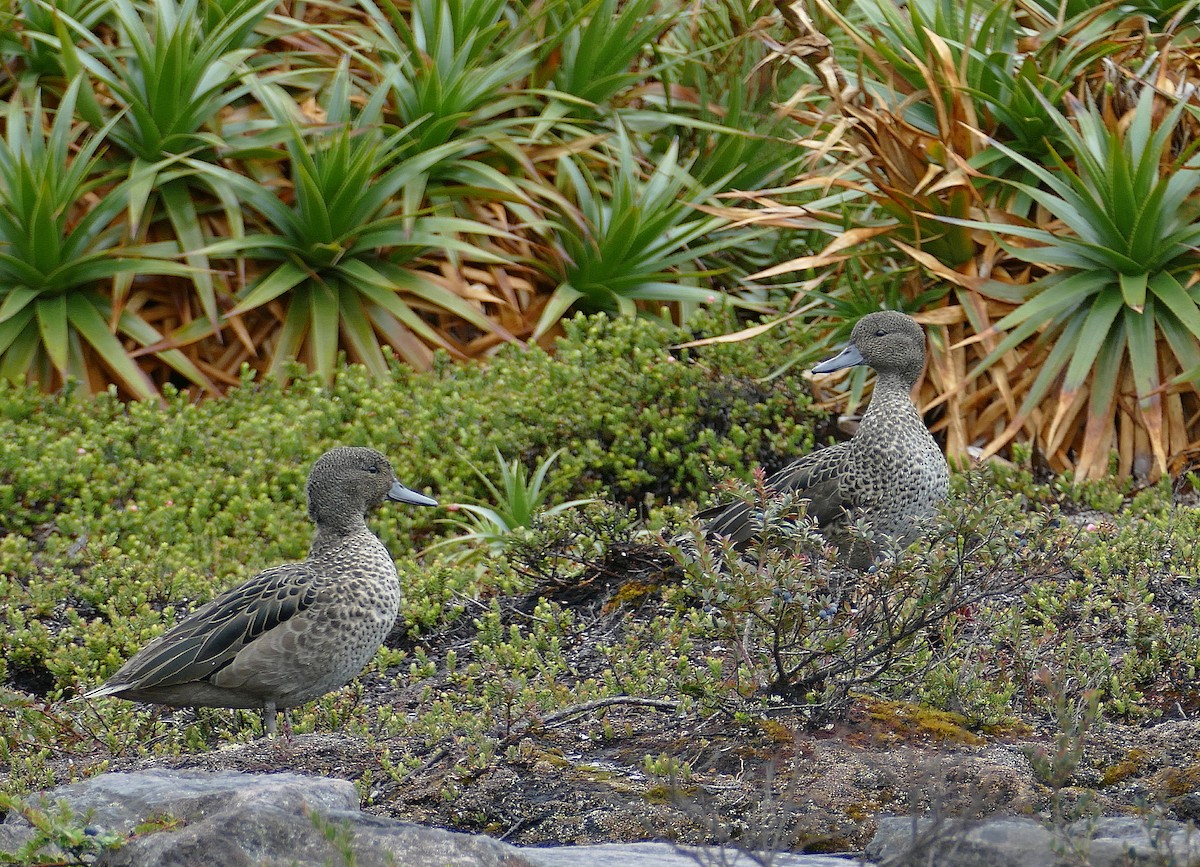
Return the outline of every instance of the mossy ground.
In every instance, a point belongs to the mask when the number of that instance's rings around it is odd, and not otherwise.
[[[313,772],[352,778],[370,811],[529,842],[667,838],[698,842],[727,838],[815,848],[861,843],[872,814],[935,801],[947,809],[1045,811],[1056,797],[1107,811],[1176,801],[1194,772],[1193,687],[1200,645],[1196,510],[1181,490],[1072,484],[1015,469],[956,477],[956,498],[929,540],[863,582],[857,605],[830,616],[837,631],[816,632],[789,595],[772,629],[793,628],[783,647],[820,666],[865,646],[869,602],[890,597],[906,617],[946,601],[926,594],[978,590],[896,643],[883,670],[839,669],[796,694],[764,689],[773,633],[730,625],[757,609],[717,574],[698,584],[663,545],[723,475],[745,477],[756,462],[772,467],[811,446],[817,418],[798,379],[762,380],[787,351],[767,342],[673,351],[690,334],[648,322],[579,319],[555,355],[509,348],[487,367],[442,366],[427,375],[398,368],[384,385],[351,368],[329,389],[304,376],[285,388],[249,382],[225,400],[196,404],[179,394],[161,406],[0,391],[0,596],[3,601],[0,736],[3,790],[17,794],[111,769],[163,765]],[[294,742],[262,742],[256,715],[223,710],[157,712],[127,702],[76,698],[189,608],[272,563],[302,557],[308,539],[302,487],[310,461],[334,443],[371,444],[393,457],[402,478],[450,503],[487,495],[470,465],[494,465],[494,449],[532,465],[565,446],[554,472],[559,498],[602,498],[526,533],[505,552],[462,561],[420,551],[455,529],[432,511],[382,509],[371,524],[395,555],[406,592],[402,621],[356,683],[293,713]],[[960,576],[952,586],[934,581],[948,569]]]

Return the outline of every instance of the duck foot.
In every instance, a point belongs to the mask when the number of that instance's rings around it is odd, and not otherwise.
[[[283,717],[283,740],[289,743],[294,739],[290,719],[289,708],[284,708],[278,711],[274,702],[265,702],[263,709],[264,733],[266,737],[274,739],[278,736],[277,715],[281,712]]]

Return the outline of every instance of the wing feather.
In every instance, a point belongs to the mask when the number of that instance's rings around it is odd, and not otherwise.
[[[809,513],[824,527],[843,517],[845,510],[855,506],[841,483],[849,457],[848,443],[840,443],[810,453],[768,477],[766,484],[769,489],[796,494],[810,499]],[[739,501],[711,507],[698,513],[698,517],[706,523],[706,532],[711,536],[721,535],[730,538],[739,549],[749,543],[755,535],[754,509],[751,504]]]
[[[304,563],[293,563],[268,569],[246,582],[223,593],[194,612],[136,654],[94,694],[110,694],[134,687],[141,689],[171,686],[209,679],[229,663],[248,644],[310,607],[317,598],[316,575]]]

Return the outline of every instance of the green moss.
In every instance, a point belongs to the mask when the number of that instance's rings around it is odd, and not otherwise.
[[[375,381],[360,367],[347,367],[328,388],[316,376],[300,375],[285,387],[249,376],[223,400],[197,404],[171,392],[164,403],[122,403],[109,393],[88,401],[0,384],[0,593],[5,603],[0,643],[0,676],[15,687],[52,698],[107,675],[140,644],[171,624],[179,613],[271,564],[303,557],[310,533],[304,507],[304,480],[313,459],[332,444],[370,444],[392,457],[404,481],[434,491],[444,503],[487,497],[470,465],[494,461],[493,448],[531,462],[565,446],[556,470],[564,498],[596,494],[642,508],[674,498],[696,498],[709,489],[711,469],[745,475],[754,460],[794,454],[811,443],[809,398],[781,381],[763,385],[756,379],[779,363],[781,351],[766,343],[722,346],[698,353],[671,349],[695,334],[648,319],[575,318],[552,356],[537,348],[506,347],[486,366],[441,364],[425,375],[396,363],[390,381]],[[514,590],[518,582],[500,563],[474,570],[422,564],[414,554],[446,530],[437,510],[384,509],[371,522],[398,560],[408,586],[404,616],[423,629],[462,610],[463,599]]]
[[[694,798],[698,790],[697,786],[682,786],[663,784],[657,784],[649,787],[642,794],[642,798],[650,804],[663,805],[678,803],[681,799]]]
[[[984,743],[984,739],[965,728],[966,718],[959,714],[924,707],[903,702],[866,699],[863,706],[868,717],[880,724],[888,731],[905,740],[913,738],[929,738],[943,742],[976,745]]]
[[[866,801],[864,802],[858,802],[847,805],[843,809],[846,816],[856,822],[866,822],[871,820],[879,814],[883,805],[875,801]]]
[[[797,739],[797,732],[788,726],[783,724],[776,720],[765,718],[757,721],[759,727],[770,740],[778,744],[791,744]]]
[[[615,608],[627,604],[636,604],[658,590],[658,584],[632,581],[621,586],[610,603],[610,607]]]
[[[1192,765],[1185,768],[1166,767],[1161,770],[1146,780],[1146,786],[1153,796],[1159,798],[1174,798],[1193,793],[1200,788],[1200,765]]]
[[[1102,787],[1109,787],[1117,784],[1144,771],[1148,757],[1145,750],[1133,748],[1120,761],[1104,770],[1101,780]]]
[[[247,566],[232,560],[253,542],[261,562],[302,555],[307,535],[302,505],[305,474],[314,457],[333,443],[370,444],[393,457],[403,478],[436,491],[446,502],[488,495],[467,462],[488,467],[496,449],[531,462],[565,446],[555,472],[567,482],[564,497],[597,493],[631,505],[702,494],[710,486],[710,466],[744,476],[752,460],[776,463],[811,445],[809,398],[781,381],[763,384],[757,380],[780,360],[767,344],[717,346],[699,353],[670,348],[693,334],[652,320],[580,317],[570,322],[554,357],[537,348],[505,347],[487,367],[443,364],[427,375],[395,364],[390,381],[372,380],[361,367],[348,367],[328,389],[313,377],[299,377],[286,387],[248,379],[223,400],[196,405],[177,395],[165,404],[121,403],[107,395],[87,403],[0,385],[0,500],[5,504],[7,534],[37,537],[48,554],[73,550],[84,534],[104,533],[124,548],[127,540],[151,551],[164,547],[184,558],[208,562],[218,578]],[[398,511],[381,517],[383,530],[418,544],[438,532],[434,515]]]

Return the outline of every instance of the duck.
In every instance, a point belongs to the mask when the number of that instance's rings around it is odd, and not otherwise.
[[[85,693],[84,698],[113,697],[176,707],[252,708],[262,711],[266,735],[277,734],[277,713],[298,706],[344,686],[363,670],[394,626],[402,593],[394,562],[385,546],[367,526],[365,518],[386,501],[434,507],[438,502],[401,484],[386,456],[371,448],[340,446],[323,453],[311,468],[306,487],[308,515],[316,526],[306,560],[271,567],[221,594],[145,645],[100,686]]]
[[[949,469],[945,457],[926,426],[910,395],[925,365],[925,330],[905,313],[883,310],[863,316],[854,326],[848,343],[840,353],[812,367],[813,374],[827,374],[861,364],[878,373],[871,400],[852,439],[808,453],[767,478],[767,488],[809,499],[808,512],[824,536],[838,548],[840,562],[862,572],[870,569],[884,553],[896,553],[912,543],[949,493]],[[708,539],[722,537],[731,540],[735,549],[745,551],[757,537],[756,510],[744,501],[719,505],[698,513]],[[869,542],[848,530],[861,521],[871,528]]]

